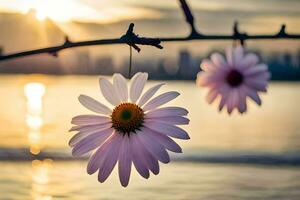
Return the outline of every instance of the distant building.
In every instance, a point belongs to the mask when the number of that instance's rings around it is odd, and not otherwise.
[[[187,80],[196,78],[196,75],[199,70],[199,66],[201,61],[201,59],[197,58],[198,59],[193,58],[188,50],[182,50],[181,52],[180,50],[178,64],[179,65],[178,76],[181,79]]]
[[[178,66],[179,64],[178,76],[182,79],[188,79],[188,78],[190,74],[190,70],[192,67],[192,60],[191,55],[187,49],[186,49],[179,51]]]
[[[292,67],[293,66],[292,61],[292,57],[290,53],[287,52],[283,54],[283,65],[287,67]]]
[[[76,52],[76,56],[77,64],[76,66],[79,71],[79,73],[84,74],[94,74],[93,70],[91,65],[90,56],[89,52],[87,50],[81,51],[83,50]]]
[[[113,61],[112,57],[108,56],[104,56],[102,57],[96,58],[93,68],[94,68],[94,74],[108,75],[112,75],[115,71],[114,61]]]
[[[202,59],[200,58],[202,57],[193,58],[188,50],[183,50],[179,52],[179,57],[178,62],[179,68],[177,78],[185,80],[194,80],[196,77],[200,69],[199,67]]]
[[[297,53],[297,65],[300,70],[300,48]]]

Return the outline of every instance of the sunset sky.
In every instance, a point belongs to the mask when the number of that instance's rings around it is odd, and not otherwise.
[[[126,19],[153,18],[161,18],[162,19],[172,17],[172,15],[178,15],[178,2],[174,0],[155,1],[151,0],[94,0],[0,0],[0,12],[19,12],[26,13],[31,9],[35,9],[37,13],[37,17],[41,20],[47,17],[57,21],[67,21],[74,20],[81,21],[98,22],[100,23],[118,21]],[[205,13],[209,14],[217,12],[220,14],[234,15],[238,18],[241,15],[252,19],[258,21],[263,18],[267,21],[284,21],[287,23],[299,25],[300,7],[300,1],[296,0],[225,0],[189,0],[188,2],[191,4],[195,13]]]
[[[14,27],[11,27],[12,22],[9,13],[26,14],[30,12],[35,14],[36,21],[41,24],[32,26],[39,29],[39,32],[43,32],[43,22],[47,19],[54,21],[56,25],[66,34],[75,40],[85,40],[118,37],[126,31],[126,28],[131,21],[136,24],[136,32],[143,36],[164,37],[171,37],[187,35],[189,31],[179,6],[178,0],[0,0],[0,26],[6,27],[0,36],[0,41],[7,51],[18,51],[22,49],[31,49],[40,46],[53,45],[57,43],[38,43],[36,40],[36,46],[29,42],[26,45],[19,42],[17,33],[27,31],[22,29],[24,22],[19,19],[15,18]],[[207,34],[231,34],[233,22],[238,21],[242,32],[244,31],[250,34],[273,34],[278,32],[282,24],[286,24],[288,33],[299,33],[300,21],[300,0],[294,0],[197,0],[188,0],[194,14],[198,30],[202,33]],[[280,48],[289,48],[297,50],[299,46],[299,42],[289,41],[283,45],[279,44]],[[262,48],[267,48],[271,45],[264,43],[256,43],[255,47]],[[212,47],[206,44],[201,50],[207,50]],[[279,49],[273,47],[278,43],[271,42],[272,49]],[[16,43],[8,42],[8,37]]]

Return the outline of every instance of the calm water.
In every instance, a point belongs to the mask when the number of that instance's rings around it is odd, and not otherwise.
[[[116,173],[113,174],[106,183],[100,185],[97,181],[97,176],[88,176],[85,172],[85,162],[70,162],[36,163],[32,165],[30,162],[26,162],[12,163],[7,162],[1,163],[0,174],[0,199],[15,199],[22,200],[26,199],[43,200],[63,199],[78,200],[94,200],[123,199],[141,200],[148,199],[184,200],[188,199],[195,200],[204,200],[208,199],[219,200],[239,199],[260,200],[299,200],[300,194],[300,172],[298,168],[263,167],[242,165],[219,165],[203,164],[181,163],[173,163],[162,167],[161,174],[157,176],[153,176],[148,180],[143,180],[134,173],[129,187],[125,189],[120,187]]]
[[[63,77],[35,76],[0,76],[0,161],[0,186],[0,199],[37,199],[41,200],[66,199],[195,199],[300,199],[300,111],[299,107],[300,97],[300,83],[271,83],[268,94],[262,96],[263,104],[261,108],[250,102],[248,114],[242,116],[236,113],[229,117],[225,112],[218,113],[216,105],[207,105],[204,99],[206,91],[195,87],[194,82],[168,82],[163,90],[178,90],[182,95],[170,105],[180,105],[188,108],[191,122],[187,128],[191,137],[190,141],[179,142],[183,147],[185,153],[180,156],[173,156],[175,160],[183,160],[183,162],[176,162],[163,166],[159,176],[153,176],[147,181],[134,174],[127,189],[120,188],[116,173],[104,184],[97,184],[97,176],[90,176],[85,173],[86,161],[57,161],[55,157],[70,158],[67,142],[72,135],[66,131],[70,128],[70,119],[75,115],[89,113],[77,101],[78,94],[87,94],[103,102],[99,89],[97,77],[81,77],[75,76]],[[23,162],[30,155],[44,155],[43,161]],[[20,161],[8,161],[14,158]],[[45,159],[48,155],[53,160]],[[148,87],[156,83],[150,82]]]

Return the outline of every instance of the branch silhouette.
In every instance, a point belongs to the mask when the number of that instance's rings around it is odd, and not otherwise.
[[[4,55],[3,52],[3,48],[0,52],[0,61],[27,56],[39,54],[47,53],[53,56],[58,56],[58,52],[62,50],[71,48],[87,46],[103,45],[122,44],[126,44],[132,47],[140,53],[141,49],[138,45],[143,45],[152,46],[157,48],[162,49],[161,42],[174,42],[198,40],[234,40],[239,41],[243,45],[246,40],[276,39],[300,39],[300,34],[288,34],[286,31],[286,26],[284,23],[281,27],[278,33],[274,34],[266,35],[249,35],[246,33],[241,33],[238,28],[238,21],[233,26],[233,31],[232,35],[206,35],[198,32],[195,26],[195,22],[193,14],[186,0],[179,0],[180,5],[185,17],[186,22],[190,25],[191,33],[186,37],[157,38],[141,37],[133,32],[134,26],[133,22],[129,26],[127,31],[124,35],[119,38],[111,39],[105,39],[86,41],[77,42],[73,42],[69,40],[68,36],[65,37],[65,41],[62,45],[50,47],[28,51]]]

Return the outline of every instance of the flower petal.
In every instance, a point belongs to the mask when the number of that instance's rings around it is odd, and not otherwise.
[[[152,134],[148,134],[153,138],[160,143],[167,149],[173,152],[180,153],[182,153],[182,150],[180,146],[173,140],[167,136],[163,134],[153,131],[147,128],[144,128],[148,130],[146,131]]]
[[[72,155],[76,157],[79,156],[81,156],[98,147],[112,134],[113,130],[112,128],[99,132],[89,135],[83,139],[75,145],[72,151]]]
[[[220,104],[219,105],[219,109],[218,107],[219,111],[223,111],[222,110],[224,107],[227,101],[228,95],[223,95],[221,98]]]
[[[269,81],[271,77],[271,76],[270,72],[267,71],[263,72],[256,74],[251,75],[245,78],[252,78],[258,80],[262,80]]]
[[[112,113],[111,109],[92,98],[88,96],[84,95],[80,95],[78,98],[79,102],[85,107],[90,110],[94,112],[102,114],[109,115]]]
[[[149,123],[145,123],[144,126],[147,127],[152,130],[169,136],[172,137],[182,139],[190,139],[189,134],[188,136],[187,132],[180,128],[176,126],[171,125],[159,122],[147,122]]]
[[[137,132],[137,136],[143,144],[148,151],[157,159],[163,163],[167,163],[170,162],[170,158],[168,154],[163,145],[162,145],[157,141],[156,141],[150,136],[148,135],[151,134],[147,132],[145,128],[144,130]]]
[[[119,73],[115,73],[113,76],[113,83],[115,90],[121,101],[126,102],[128,99],[128,93],[127,82],[125,78],[120,74]]]
[[[239,45],[240,46],[235,47],[233,50],[233,60],[235,68],[239,68],[240,64],[241,63],[244,56],[244,49],[243,47]]]
[[[141,95],[145,85],[148,78],[148,74],[146,73],[138,73],[132,78],[132,82],[130,90],[130,98],[133,103],[134,103],[138,100]]]
[[[258,91],[266,92],[268,90],[266,90],[268,83],[268,81],[266,80],[258,80],[254,78],[246,78],[245,80],[245,84],[250,87],[253,88]]]
[[[219,93],[217,89],[211,89],[208,93],[206,97],[206,101],[210,104],[214,102],[217,97]]]
[[[224,57],[224,56],[219,53],[213,53],[211,56],[212,64],[213,62],[214,66],[221,67],[227,66],[227,63]]]
[[[111,82],[104,78],[101,78],[99,79],[100,89],[105,99],[110,103],[115,106],[119,105],[122,102],[117,94],[115,89]]]
[[[131,136],[130,137],[130,146],[132,154],[132,160],[135,167],[139,174],[143,177],[147,179],[148,179],[150,175],[149,172],[147,165],[146,155],[143,153],[144,151],[143,147],[141,146],[141,142],[138,140],[136,135],[135,134]],[[151,160],[150,162],[152,162]]]
[[[200,68],[204,71],[206,72],[216,70],[217,68],[215,64],[216,63],[214,63],[208,59],[203,59],[200,65]]]
[[[233,89],[232,91],[231,89],[229,96],[227,100],[227,111],[230,115],[231,114],[235,107],[236,108],[237,108],[239,101],[239,96],[238,91],[237,89]]]
[[[246,86],[244,86],[243,89],[244,90],[246,95],[248,96],[255,102],[259,105],[261,105],[261,103],[262,103],[260,98],[257,93],[256,90],[250,88]]]
[[[174,99],[180,95],[178,92],[170,91],[172,92],[167,92],[160,95],[154,98],[147,103],[143,108],[144,111],[151,110],[156,108]]]
[[[259,59],[257,55],[253,53],[249,53],[247,54],[246,54],[244,58],[242,60],[240,64],[240,69],[245,69],[252,66],[256,65],[259,61]]]
[[[224,85],[220,88],[219,89],[219,93],[220,91],[221,98],[219,106],[219,111],[223,111],[222,110],[226,103],[231,89],[230,88],[226,83],[225,85]]]
[[[139,101],[138,104],[140,107],[144,105],[144,104],[148,102],[148,100],[152,98],[153,96],[161,87],[162,85],[163,87],[164,83],[160,83],[162,84],[158,84],[152,87],[145,92]]]
[[[184,117],[180,116],[175,116],[161,117],[151,118],[147,118],[147,114],[145,117],[146,117],[145,123],[153,121],[154,122],[161,122],[166,123],[172,125],[182,125],[189,124],[189,122],[190,120]]]
[[[103,183],[108,177],[111,173],[117,162],[120,150],[121,143],[123,138],[119,133],[116,133],[117,136],[118,134],[117,140],[115,145],[110,145],[111,148],[108,150],[107,155],[104,160],[102,165],[99,170],[98,179],[99,182]]]
[[[198,72],[196,81],[196,85],[200,87],[202,87],[209,86],[210,80],[211,75],[210,77],[210,75],[202,71]]]
[[[238,110],[241,114],[242,113],[246,112],[247,108],[246,100],[246,96],[245,91],[241,88],[238,90],[239,94],[239,99]]]
[[[129,138],[127,135],[123,136],[123,140],[120,149],[118,166],[119,176],[120,181],[122,186],[125,187],[128,185],[130,177],[131,172],[131,168],[132,158],[130,148]]]
[[[165,108],[160,108],[153,110],[150,111],[146,113],[145,117],[148,118],[164,117],[175,116],[184,116],[188,114],[188,111],[186,109],[179,107],[163,107]]]
[[[103,124],[111,122],[111,119],[109,117],[94,115],[80,115],[73,118],[72,119],[71,123],[75,125],[90,125]]]
[[[232,57],[234,57],[233,53],[233,49],[231,48],[226,48],[225,52],[226,56],[227,62],[231,68],[232,66],[233,68],[234,62],[234,58]]]
[[[109,124],[111,127],[111,123],[104,123],[106,124],[101,124],[87,125],[83,125],[73,126],[69,131],[69,132],[76,131],[84,132],[87,131],[91,131],[101,129],[103,129],[103,127],[107,127]]]
[[[144,159],[147,164],[148,169],[154,174],[156,175],[159,174],[160,169],[159,166],[158,160],[147,150],[139,138],[140,137],[136,137],[137,143],[135,144],[139,144],[139,148],[141,153],[142,154]]]
[[[217,70],[217,71],[213,73],[209,73],[201,71],[197,74],[197,78],[196,82],[197,86],[204,87],[211,87],[217,85],[222,85],[224,81],[224,78],[221,76],[225,76],[224,75],[223,71],[219,70]]]
[[[75,145],[84,138],[88,136],[89,135],[106,130],[110,128],[111,128],[111,124],[105,124],[104,126],[100,126],[91,128],[83,130],[76,134],[70,139],[69,144],[72,148]],[[102,128],[99,128],[100,127]]]
[[[256,65],[248,68],[242,73],[246,76],[253,75],[261,73],[268,71],[268,66],[264,64],[258,64],[260,65]]]
[[[112,148],[116,148],[114,147],[119,144],[120,137],[121,137],[120,135],[115,133],[105,142],[101,146],[90,158],[89,161],[87,168],[87,173],[91,175],[92,174],[96,172],[102,165],[103,164],[106,157],[111,150]]]

